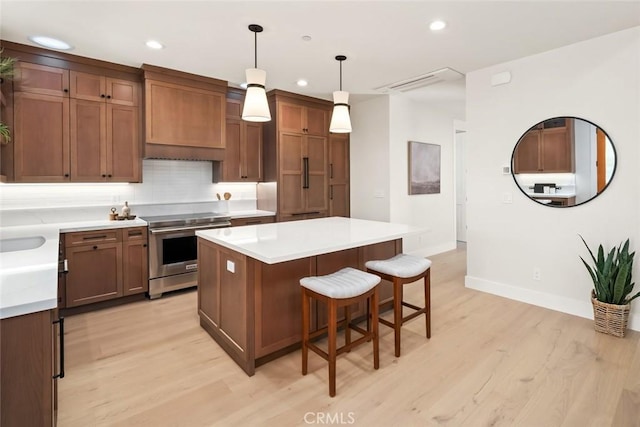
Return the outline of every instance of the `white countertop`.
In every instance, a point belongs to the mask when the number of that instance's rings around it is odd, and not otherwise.
[[[340,217],[332,217],[306,220],[197,231],[197,236],[233,250],[268,264],[272,264],[378,243],[398,239],[424,230],[418,227],[407,225]]]
[[[0,319],[51,309],[57,307],[58,257],[59,233],[86,231],[115,228],[122,228],[148,226],[144,220],[137,218],[133,220],[111,221],[107,219],[71,221],[56,223],[0,227],[0,240],[9,239],[16,239],[41,236],[44,240],[43,244],[37,248],[10,252],[0,252]],[[270,216],[276,213],[266,211],[248,210],[227,213],[233,218],[242,218],[256,216]]]
[[[569,198],[574,197],[577,195],[574,193],[556,193],[552,194],[544,193],[538,193],[528,192],[526,193],[529,197],[534,198],[541,198],[545,199],[554,198]]]

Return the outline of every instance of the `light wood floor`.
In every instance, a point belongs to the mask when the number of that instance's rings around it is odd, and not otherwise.
[[[591,321],[463,288],[466,251],[461,249],[432,257],[432,339],[425,340],[424,322],[417,318],[403,328],[402,357],[393,357],[393,337],[389,328],[381,326],[380,369],[374,372],[370,345],[364,345],[338,358],[336,398],[329,398],[326,362],[310,352],[308,376],[301,376],[299,350],[258,368],[254,377],[247,377],[199,326],[194,291],[66,318],[66,338],[67,376],[59,382],[59,426],[291,426],[345,424],[360,426],[640,426],[640,333],[630,332],[624,340],[594,332]],[[420,285],[407,285],[408,299],[420,302]]]

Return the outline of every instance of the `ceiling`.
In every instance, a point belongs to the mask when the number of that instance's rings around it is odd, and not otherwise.
[[[258,67],[267,71],[267,86],[329,99],[339,85],[339,66],[334,57],[341,53],[349,57],[343,64],[343,88],[357,98],[379,93],[378,87],[447,67],[464,73],[640,25],[640,1],[464,1],[181,1],[18,1],[0,0],[0,38],[29,45],[28,35],[45,35],[62,39],[75,47],[70,53],[137,67],[145,63],[222,79],[237,84],[244,81],[244,69],[254,67],[254,35],[247,28],[249,24],[261,24],[265,30],[258,35]],[[464,100],[464,80],[415,91],[411,96],[437,99],[448,103]],[[441,32],[431,32],[428,24],[435,19],[443,19],[449,25]],[[144,45],[148,39],[156,39],[167,47],[155,52]],[[308,87],[298,87],[295,82],[301,78],[309,80]],[[303,41],[302,36],[311,36],[311,41]]]

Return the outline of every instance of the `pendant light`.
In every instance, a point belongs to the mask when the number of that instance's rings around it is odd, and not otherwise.
[[[257,122],[266,122],[271,120],[271,118],[265,90],[266,76],[266,71],[257,68],[257,33],[262,32],[264,28],[260,25],[252,24],[247,28],[254,33],[255,41],[255,68],[246,70],[247,88],[242,115],[242,119],[246,121]]]
[[[340,91],[333,91],[334,107],[330,125],[330,132],[337,133],[350,133],[352,129],[349,113],[349,107],[348,103],[349,93],[345,91],[342,91],[342,61],[348,59],[343,55],[339,55],[334,58],[340,63]]]

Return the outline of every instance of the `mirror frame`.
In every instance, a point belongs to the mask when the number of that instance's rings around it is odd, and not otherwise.
[[[539,121],[521,134],[515,145],[511,155],[510,167],[511,175],[517,188],[524,194],[526,198],[539,205],[552,208],[569,208],[583,205],[595,199],[607,190],[614,178],[617,170],[618,160],[618,154],[612,139],[606,131],[599,125],[589,120],[580,117],[572,116],[556,116]],[[534,198],[529,196],[526,192],[520,185],[517,180],[514,171],[515,158],[516,150],[523,137],[530,131],[545,122],[550,120],[561,119],[568,119],[581,120],[590,124],[601,130],[609,141],[614,154],[614,161],[613,170],[610,178],[601,191],[597,193],[592,197],[580,203],[567,206],[545,204],[538,201]]]

